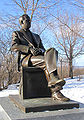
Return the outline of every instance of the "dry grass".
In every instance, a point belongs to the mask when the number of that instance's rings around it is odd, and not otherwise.
[[[58,67],[58,73],[60,78],[65,78],[69,77],[69,70],[68,65],[63,65],[62,68],[62,77],[61,74],[61,67]],[[80,75],[84,75],[84,66],[83,68],[79,67],[80,68],[74,68],[73,71],[73,76],[79,76],[80,78]]]
[[[84,68],[76,68],[74,71],[74,75],[76,76],[80,75],[84,75]]]

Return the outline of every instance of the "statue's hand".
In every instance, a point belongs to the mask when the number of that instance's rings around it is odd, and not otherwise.
[[[30,48],[31,53],[35,56],[40,54],[41,53],[43,52],[38,48]]]

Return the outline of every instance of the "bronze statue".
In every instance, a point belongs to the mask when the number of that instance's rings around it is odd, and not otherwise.
[[[12,41],[12,51],[19,51],[18,59],[18,63],[19,69],[19,71],[21,67],[20,66],[26,67],[31,66],[35,67],[39,67],[43,69],[45,73],[48,83],[48,87],[50,87],[52,94],[52,98],[58,100],[63,101],[67,101],[70,99],[66,97],[59,91],[62,90],[63,85],[64,87],[65,81],[63,79],[59,79],[57,71],[57,65],[58,55],[58,51],[57,51],[53,48],[51,48],[47,50],[45,50],[45,49],[40,38],[38,34],[32,33],[29,29],[31,26],[31,22],[30,17],[26,14],[25,14],[23,15],[19,18],[19,22],[22,28],[20,31],[15,31],[13,32]]]

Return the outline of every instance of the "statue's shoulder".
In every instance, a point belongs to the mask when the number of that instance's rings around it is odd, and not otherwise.
[[[12,40],[16,39],[17,37],[17,31],[13,31],[12,36]]]
[[[20,42],[21,37],[23,36],[21,32],[19,31],[14,31],[12,34],[12,40],[15,41],[17,40],[17,42]]]
[[[18,37],[22,35],[22,32],[20,31],[14,31],[12,34],[13,37]]]
[[[32,31],[32,34],[36,37],[40,37],[37,33],[33,33]]]
[[[12,35],[15,36],[17,36],[20,31],[13,31]]]

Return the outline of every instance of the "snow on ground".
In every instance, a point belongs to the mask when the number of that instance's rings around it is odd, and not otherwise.
[[[11,93],[11,95],[15,95],[19,94],[18,88],[19,90],[18,85],[19,84],[11,84],[13,85],[9,85],[7,89],[0,91],[0,97],[6,97],[10,95]]]
[[[74,79],[70,79],[70,78],[65,79],[66,81],[66,83],[62,91],[61,91],[64,95],[68,97],[72,100],[78,101],[79,102],[84,103],[84,76],[82,76],[79,82],[79,78],[78,77],[74,77]],[[9,96],[10,93],[12,95],[19,94],[18,87],[19,84],[11,84],[13,85],[9,85],[8,89],[1,91],[0,92],[0,97],[5,97]]]
[[[79,82],[79,78],[78,77],[74,77],[74,79],[68,79],[70,78],[65,79],[66,81],[65,87],[64,85],[62,92],[61,90],[61,92],[66,96],[72,100],[78,101],[79,102],[84,103],[84,76],[82,76]]]

